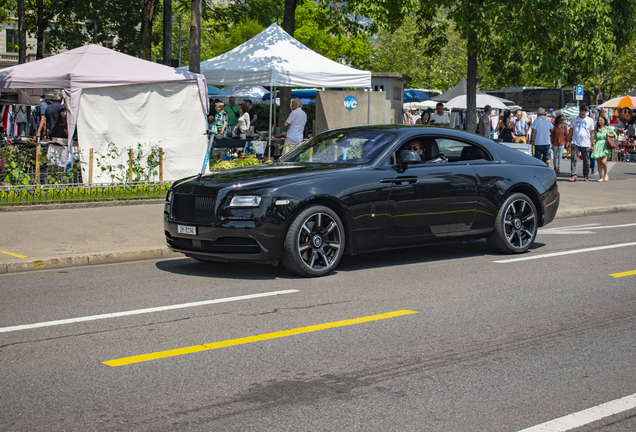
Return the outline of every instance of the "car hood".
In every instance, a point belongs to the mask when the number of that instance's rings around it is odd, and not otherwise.
[[[199,177],[193,177],[181,180],[175,184],[174,189],[189,189],[196,193],[193,188],[202,187],[206,189],[220,189],[239,185],[243,188],[273,184],[281,184],[312,176],[321,176],[330,175],[338,172],[361,169],[361,166],[346,164],[321,164],[281,162],[218,171]]]

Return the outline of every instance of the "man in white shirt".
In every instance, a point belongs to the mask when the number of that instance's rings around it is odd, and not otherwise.
[[[577,180],[577,165],[579,153],[582,155],[583,165],[583,175],[585,181],[589,181],[588,178],[590,167],[590,150],[594,150],[593,144],[595,123],[587,114],[588,110],[586,106],[581,106],[579,110],[579,116],[573,119],[571,123],[567,139],[567,143],[570,147],[571,159],[571,177],[570,181],[573,182]]]
[[[297,98],[293,98],[291,105],[292,111],[284,125],[288,129],[285,144],[293,147],[297,145],[302,141],[304,128],[307,121],[307,115],[302,109],[302,102]]]
[[[436,111],[431,114],[429,122],[429,125],[432,125],[444,127],[450,127],[450,119],[448,113],[444,113],[444,107],[443,103],[439,102],[436,106]]]
[[[546,112],[544,108],[539,108],[537,111],[538,118],[532,123],[531,130],[532,128],[531,143],[534,147],[534,156],[539,159],[550,165],[550,147],[551,141],[550,132],[553,128],[552,122],[545,116]]]

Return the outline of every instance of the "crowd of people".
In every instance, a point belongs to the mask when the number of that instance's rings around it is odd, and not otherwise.
[[[564,114],[553,115],[550,109],[550,118],[545,108],[539,108],[534,119],[524,111],[519,110],[514,113],[505,109],[497,119],[492,114],[492,106],[486,105],[478,119],[476,132],[484,137],[497,139],[502,142],[532,144],[534,156],[554,168],[555,172],[560,173],[565,152],[568,151],[570,156],[571,174],[570,181],[575,182],[577,178],[577,167],[580,155],[583,165],[583,180],[589,182],[589,176],[594,173],[598,165],[598,182],[609,181],[607,161],[618,135],[611,126],[606,114],[602,111],[595,114],[596,120],[589,116],[587,106],[580,106],[579,115],[569,122]],[[422,125],[432,125],[448,127],[450,122],[448,113],[444,112],[444,104],[439,102],[434,112],[425,109],[417,118],[404,117],[406,122]],[[630,108],[622,108],[618,113],[620,131],[624,130],[630,135],[634,135],[634,126],[636,122],[636,114]]]
[[[208,128],[216,134],[224,135],[235,138],[243,137],[244,138],[249,135],[253,135],[258,116],[251,100],[247,99],[241,105],[236,105],[235,97],[229,97],[227,105],[219,100],[214,100],[214,113],[208,116]],[[307,115],[302,109],[302,103],[300,99],[294,98],[291,102],[291,112],[284,124],[287,130],[284,144],[292,148],[298,145],[302,142],[306,123],[307,123]]]
[[[238,106],[234,97],[230,97],[227,105],[219,100],[214,100],[214,114],[211,113],[208,117],[208,129],[212,130],[215,134],[224,135],[230,137],[239,138],[241,135],[246,136],[250,131],[250,126],[255,125],[258,118],[256,111],[252,104],[252,101],[248,99]]]

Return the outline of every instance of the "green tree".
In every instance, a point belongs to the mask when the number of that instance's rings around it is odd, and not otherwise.
[[[368,64],[371,48],[367,35],[363,34],[345,35],[333,35],[324,25],[328,20],[330,14],[328,10],[313,2],[307,2],[296,9],[296,29],[293,36],[301,43],[320,54],[335,61],[340,59],[354,67],[360,67]]]
[[[448,41],[437,53],[429,53],[429,41],[419,34],[416,14],[410,14],[405,17],[403,25],[393,32],[385,30],[379,30],[373,43],[374,59],[369,63],[368,68],[377,72],[397,72],[402,73],[412,78],[408,86],[412,88],[425,88],[445,90],[455,86],[460,80],[466,76],[466,45],[452,25],[445,34]]]

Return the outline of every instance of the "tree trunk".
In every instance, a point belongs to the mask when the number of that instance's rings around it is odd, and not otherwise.
[[[280,87],[280,98],[279,119],[278,124],[281,130],[285,130],[284,125],[291,111],[291,87]],[[293,37],[295,30],[295,12],[297,5],[297,0],[285,0],[285,9],[282,29],[284,30]]]
[[[202,0],[192,0],[191,11],[190,41],[189,56],[189,72],[200,73],[201,41],[202,10]]]
[[[172,0],[164,0],[163,3],[163,63],[169,66],[171,65],[172,59],[171,55],[172,49]]]
[[[142,0],[141,26],[140,35],[139,57],[146,60],[151,60],[151,47],[152,25],[154,13],[158,0]]]
[[[466,96],[467,106],[467,116],[466,127],[468,132],[475,132],[477,125],[476,89],[477,85],[477,68],[478,64],[477,59],[477,50],[475,46],[477,39],[477,37],[474,31],[470,31],[468,37],[468,42],[467,47],[468,51],[467,62],[467,92]],[[474,21],[474,17],[480,5],[479,0],[471,0],[468,6],[468,21]]]
[[[25,0],[18,0],[18,39],[19,43],[18,56],[18,64],[26,63],[26,27],[25,4]]]

